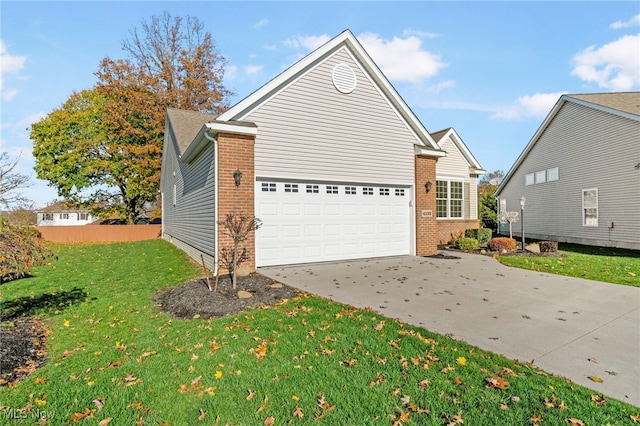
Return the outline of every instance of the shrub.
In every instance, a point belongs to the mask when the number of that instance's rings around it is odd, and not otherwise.
[[[48,257],[54,256],[43,244],[39,231],[31,227],[14,226],[7,224],[5,220],[0,217],[0,283],[21,278],[30,273],[32,265],[44,265]]]
[[[467,229],[465,232],[465,237],[470,238],[474,238],[478,240],[479,244],[485,244],[491,239],[492,235],[492,230],[488,228],[480,228],[478,229]]]
[[[477,239],[473,238],[470,238],[462,237],[455,240],[455,244],[456,248],[464,250],[472,250],[477,248],[479,244]]]
[[[508,251],[512,251],[516,250],[517,246],[516,240],[512,238],[502,237],[491,238],[487,244],[490,250],[495,251],[501,252],[504,250]]]
[[[554,253],[558,251],[558,242],[554,241],[541,241],[539,244],[539,248],[541,253]]]

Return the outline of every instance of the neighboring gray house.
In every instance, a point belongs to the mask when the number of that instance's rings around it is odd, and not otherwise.
[[[215,273],[221,250],[231,242],[217,223],[233,212],[259,217],[264,224],[246,243],[249,255],[248,270],[263,266],[410,254],[425,255],[437,253],[439,216],[444,211],[447,226],[454,222],[461,228],[478,228],[476,204],[476,177],[484,172],[452,129],[439,133],[436,141],[389,82],[350,31],[345,31],[290,67],[220,116],[173,109],[167,111],[161,180],[163,237],[178,246],[199,262],[201,257]]]
[[[607,93],[563,95],[558,101],[509,171],[496,191],[500,211],[520,211],[520,198],[525,197],[524,223],[525,237],[600,246],[640,249],[640,92]],[[514,234],[520,235],[520,222],[513,226]],[[500,233],[508,233],[508,225],[500,224]]]

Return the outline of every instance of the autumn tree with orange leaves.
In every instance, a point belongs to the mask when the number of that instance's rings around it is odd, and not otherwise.
[[[174,17],[166,12],[159,16],[153,16],[150,22],[143,22],[141,29],[133,28],[122,46],[128,57],[121,59],[103,58],[97,72],[98,81],[94,88],[72,93],[63,105],[32,126],[31,138],[34,142],[35,169],[38,177],[45,180],[58,191],[59,196],[81,205],[90,206],[101,215],[116,214],[132,223],[147,203],[155,201],[158,197],[166,107],[170,107],[214,113],[226,111],[231,92],[224,87],[223,81],[226,59],[218,53],[210,33],[205,32],[201,21],[193,17]]]

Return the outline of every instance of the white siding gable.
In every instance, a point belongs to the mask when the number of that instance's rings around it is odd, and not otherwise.
[[[412,185],[414,178],[413,146],[419,142],[415,134],[344,46],[242,119],[256,123],[259,129],[255,147],[255,159],[256,175],[282,178],[297,177],[322,180],[402,184]],[[349,65],[356,75],[357,83],[354,90],[349,94],[342,93],[333,85],[332,74],[334,67],[340,64]]]

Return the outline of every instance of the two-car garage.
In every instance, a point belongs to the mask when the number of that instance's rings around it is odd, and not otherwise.
[[[266,266],[411,254],[411,188],[407,186],[380,185],[355,183],[317,182],[260,179],[256,181],[255,193],[256,199],[256,215],[262,222],[262,227],[256,232],[256,266]]]

